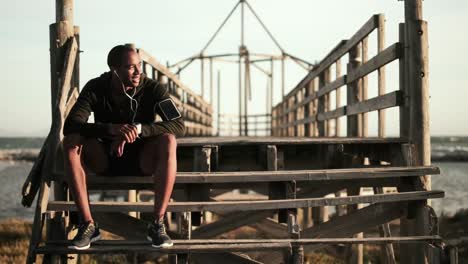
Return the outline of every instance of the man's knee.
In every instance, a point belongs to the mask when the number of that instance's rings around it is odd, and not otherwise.
[[[65,136],[62,142],[64,155],[67,156],[75,154],[79,154],[79,152],[81,149],[83,143],[82,142],[82,137],[78,134],[71,134],[66,136]]]
[[[158,144],[163,150],[168,151],[175,151],[177,144],[176,138],[173,134],[165,133],[158,137]]]

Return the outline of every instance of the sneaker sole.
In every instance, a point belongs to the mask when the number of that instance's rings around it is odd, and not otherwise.
[[[99,235],[91,239],[90,243],[85,246],[81,247],[77,246],[73,246],[74,249],[79,250],[85,250],[90,248],[91,243],[96,241],[100,240],[101,236]]]
[[[164,243],[160,245],[158,245],[152,244],[152,247],[157,248],[168,248],[173,246],[173,243],[167,244],[169,243]],[[151,242],[152,242],[152,238],[148,236],[147,235],[147,240]]]

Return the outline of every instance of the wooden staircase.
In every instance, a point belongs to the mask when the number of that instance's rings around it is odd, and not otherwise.
[[[327,245],[350,244],[382,244],[384,257],[391,262],[395,260],[392,244],[401,244],[402,257],[415,244],[440,246],[441,240],[434,225],[424,232],[414,233],[403,231],[397,236],[391,236],[388,222],[400,218],[402,231],[425,212],[429,220],[430,208],[425,201],[445,196],[443,191],[427,190],[422,187],[420,177],[424,175],[435,175],[440,173],[436,166],[412,166],[411,155],[412,145],[398,139],[366,138],[307,138],[243,137],[227,138],[207,137],[202,138],[183,138],[178,140],[178,171],[173,199],[168,208],[168,222],[175,245],[167,249],[155,249],[146,240],[146,217],[153,209],[152,201],[93,201],[90,206],[95,219],[103,229],[121,236],[122,240],[104,240],[93,243],[89,250],[78,251],[70,248],[66,230],[70,230],[69,215],[77,209],[72,201],[49,201],[49,183],[43,183],[37,205],[28,261],[33,263],[37,254],[44,254],[47,259],[59,259],[71,261],[72,254],[113,254],[118,253],[169,254],[171,263],[262,263],[238,252],[268,252],[272,254],[282,253],[283,257],[270,263],[303,263],[305,253]],[[109,177],[90,175],[88,179],[89,189],[94,191],[111,190],[152,190],[153,182],[150,176]],[[252,239],[219,239],[220,235],[246,225],[266,233],[267,237]],[[220,194],[234,190],[247,194],[256,193],[248,200],[222,200]],[[63,222],[62,238],[52,234],[58,230],[46,230],[47,237],[42,237],[44,227],[50,227],[52,222]],[[383,231],[381,237],[354,238],[355,234],[367,231],[376,227]],[[327,221],[322,208],[336,206],[338,212]],[[374,194],[361,195],[358,190],[364,187],[373,187]],[[349,190],[347,196],[329,197],[345,189]],[[430,247],[435,259],[440,255],[439,247]],[[397,192],[383,192],[383,187],[396,187]],[[138,217],[131,216],[125,212],[139,212]],[[216,215],[217,221],[210,220],[209,214]],[[358,209],[359,203],[368,205]]]

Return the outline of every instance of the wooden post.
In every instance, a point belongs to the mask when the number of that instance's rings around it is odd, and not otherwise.
[[[362,120],[356,114],[351,116],[347,116],[347,137],[358,137],[362,135]],[[347,105],[352,105],[359,102],[359,96],[361,89],[362,82],[359,79],[347,85]],[[360,58],[360,49],[359,44],[350,50],[349,55],[349,62],[347,66],[347,72],[348,74],[361,65]],[[352,257],[350,260],[351,263],[363,263],[363,250],[362,243],[358,245],[352,245]],[[347,195],[359,194],[360,192],[359,188],[357,189],[352,188],[347,190]],[[348,206],[347,212],[349,213],[357,209],[356,205],[352,206]],[[351,166],[358,165],[350,163]],[[357,236],[362,235],[362,233]]]
[[[314,137],[318,137],[319,135],[318,122],[317,120],[319,100],[320,99],[316,98],[312,101],[312,114],[315,118],[314,122],[312,124],[312,136]],[[311,82],[313,93],[316,93],[318,88],[318,85],[317,78],[314,78]]]
[[[399,27],[399,41],[405,49],[404,56],[399,59],[399,90],[405,95],[402,104],[399,108],[400,133],[400,137],[409,140],[410,116],[410,108],[408,82],[408,77],[407,79],[408,71],[407,66],[408,66],[407,62],[409,57],[407,51],[406,47],[405,32],[405,24],[400,22]]]
[[[284,199],[287,195],[288,185],[282,182],[273,182],[268,184],[269,186],[269,200],[278,199]],[[274,171],[278,170],[279,157],[276,145],[266,145],[267,165],[267,170]],[[286,210],[278,210],[278,222],[283,223],[287,223],[288,211]]]
[[[378,53],[382,52],[385,48],[385,17],[382,13],[379,17],[378,36],[377,35],[378,41]],[[378,95],[380,96],[386,94],[386,81],[385,66],[378,68]],[[378,136],[382,138],[385,137],[386,124],[385,111],[383,108],[378,111],[378,120],[379,124],[378,129]]]
[[[26,263],[30,264],[35,263],[36,259],[36,254],[33,250],[38,246],[42,239],[42,218],[44,213],[46,212],[48,200],[49,200],[50,184],[49,182],[42,182],[39,191],[38,198],[36,202],[36,208],[34,216],[32,232],[31,234]]]
[[[430,165],[430,150],[429,112],[428,57],[428,35],[427,22],[423,21],[422,8],[422,0],[405,0],[405,37],[408,56],[406,62],[407,68],[408,90],[408,94],[410,98],[410,119],[409,140],[415,147],[414,160],[416,166],[426,166]],[[415,225],[407,231],[414,235],[426,235],[429,229],[428,222],[428,216],[426,212],[426,207],[424,203],[420,203],[409,209],[416,212],[415,219]],[[412,258],[408,263],[429,263],[428,245],[417,245],[411,253]],[[426,190],[431,190],[431,185],[430,176],[421,177],[422,188]]]
[[[382,255],[381,253],[383,263],[394,264],[396,263],[393,245],[391,244],[383,244],[382,246],[381,244]],[[383,224],[378,226],[380,236],[383,237],[391,237],[391,232],[390,227],[388,223]],[[374,187],[374,194],[383,194],[384,192],[382,187]]]
[[[327,112],[331,110],[331,98],[330,93],[328,93],[324,95],[325,106],[325,110],[323,111]],[[332,123],[330,119],[329,119],[325,121],[325,135],[326,137],[330,137],[332,133],[331,134],[332,128]],[[331,82],[331,69],[330,67],[326,70],[325,78],[324,82],[325,81],[324,85],[325,85]]]
[[[330,70],[331,69],[327,68],[319,75],[319,90],[321,89],[329,82],[330,78]],[[321,96],[318,100],[317,112],[316,115],[326,112],[327,103],[328,103],[326,96]],[[319,137],[323,137],[326,136],[327,127],[326,126],[326,122],[324,121],[317,121],[318,135]]]
[[[128,190],[128,202],[137,202],[137,191],[135,190]],[[136,218],[138,216],[138,212],[135,211],[127,213],[131,216]]]
[[[200,225],[201,217],[200,212],[185,212],[178,214],[178,232],[182,239],[191,239],[191,232],[193,224]],[[193,171],[197,172],[210,171],[211,159],[211,149],[208,145],[203,147],[194,149],[194,158]],[[188,184],[186,187],[186,194],[189,201],[204,201],[208,200],[209,196],[209,189],[205,186],[197,186]],[[177,263],[190,263],[190,254],[177,254]]]
[[[410,117],[411,121],[410,134],[410,140],[416,147],[416,165],[421,165],[426,166],[430,165],[430,145],[429,122],[429,105],[428,66],[428,37],[427,22],[422,20],[422,0],[405,0],[405,20],[408,51],[408,75],[410,103]],[[430,190],[430,178],[428,175],[425,179],[426,188]]]
[[[341,59],[338,59],[336,62],[335,67],[336,65],[335,73],[336,71],[336,79],[340,78],[341,76]],[[341,87],[336,89],[336,108],[339,108],[341,105]],[[336,118],[335,121],[335,137],[339,137],[341,128],[339,120],[339,118]]]
[[[360,101],[365,101],[368,97],[368,77],[367,75],[363,77],[362,78],[362,84],[359,97]],[[366,112],[367,113],[362,113],[362,129],[361,133],[362,137],[368,137],[368,113]],[[363,64],[367,62],[368,60],[368,37],[365,37],[362,41],[362,62]]]
[[[204,146],[201,148],[194,148],[194,165],[193,172],[209,172],[211,169],[211,146]],[[205,185],[189,185],[189,195],[188,197],[190,201],[209,201],[209,188]],[[201,212],[192,212],[192,225],[199,226],[201,223]]]
[[[58,151],[62,137],[62,132],[64,120],[66,116],[66,103],[71,90],[79,85],[78,72],[79,61],[77,60],[78,52],[78,43],[76,38],[73,38],[75,34],[73,10],[74,4],[74,0],[56,0],[56,23],[50,25],[50,53],[51,75],[51,109],[53,126],[49,135],[51,141],[46,154],[43,171],[47,175],[54,175],[57,168],[62,166],[56,162],[62,158],[58,159],[56,155],[61,155]],[[68,221],[62,213],[54,213],[51,217],[47,232],[48,238],[56,240],[66,239],[67,237],[65,226]],[[63,178],[53,179],[56,177],[50,176],[46,176],[45,178],[56,180],[53,182],[54,196],[54,200],[67,200],[68,196],[67,191],[63,184]],[[59,261],[60,258],[66,262],[66,256],[52,256],[51,262]],[[76,29],[79,35],[79,28]]]
[[[347,137],[360,137],[362,130],[362,123],[359,119],[357,115],[347,116]],[[357,80],[351,83],[348,83],[347,88],[347,106],[352,105],[359,102],[359,92],[361,89],[361,80]],[[347,70],[348,74],[361,65],[360,58],[360,50],[358,46],[351,48],[349,55],[349,62],[347,66]]]

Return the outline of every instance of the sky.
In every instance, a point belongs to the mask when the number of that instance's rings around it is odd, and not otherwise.
[[[75,0],[74,24],[80,27],[81,54],[80,63],[80,88],[89,80],[108,70],[106,63],[107,53],[113,46],[124,43],[133,43],[147,51],[163,64],[173,63],[198,53],[239,0],[157,0],[126,1],[122,0]],[[5,53],[3,61],[0,65],[0,92],[2,99],[0,106],[0,136],[46,136],[51,125],[50,93],[49,25],[55,22],[55,1],[34,1],[18,0],[14,1],[0,1],[0,46]],[[398,24],[404,21],[403,1],[393,0],[331,0],[327,1],[309,0],[251,0],[248,1],[284,49],[289,53],[311,62],[320,61],[340,40],[350,38],[373,14],[384,13],[386,18],[386,46],[398,42]],[[464,116],[468,109],[468,74],[467,53],[464,49],[468,40],[465,28],[468,24],[468,0],[424,0],[423,5],[423,15],[429,26],[430,129],[432,135],[468,135],[468,119]],[[224,113],[238,113],[237,94],[238,84],[236,66],[231,64],[215,63],[214,69],[221,72],[221,106]],[[237,51],[240,40],[240,14],[238,9],[207,50],[206,55]],[[251,52],[280,54],[278,50],[250,13],[246,10],[246,26],[245,43]],[[261,113],[265,111],[265,98],[266,78],[261,72],[252,69],[252,99],[249,103],[250,113]],[[196,62],[181,73],[181,81],[200,93],[200,63]],[[290,90],[305,76],[306,72],[293,63],[286,63],[286,92]],[[387,91],[398,90],[397,62],[387,66]],[[391,135],[398,132],[397,112],[388,110],[387,133]],[[280,100],[279,64],[275,64],[274,105]],[[375,73],[370,78],[369,98],[376,95]],[[371,56],[375,50],[376,40],[375,34],[369,38]],[[370,113],[370,130],[376,131],[375,113]]]

